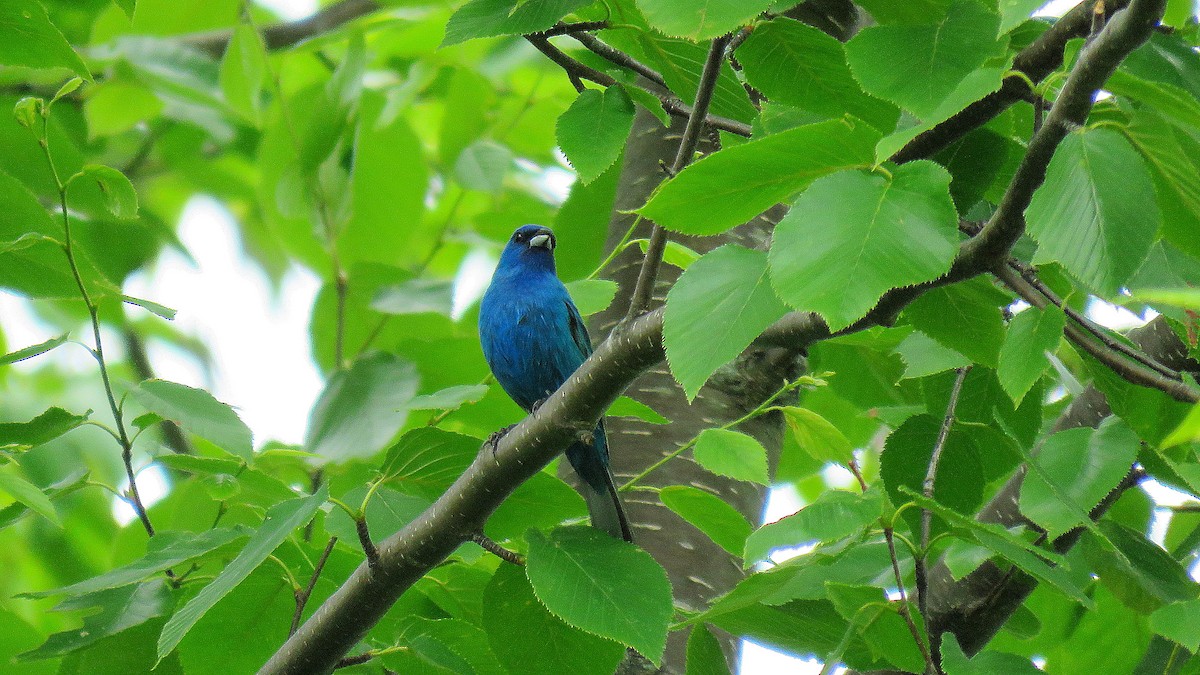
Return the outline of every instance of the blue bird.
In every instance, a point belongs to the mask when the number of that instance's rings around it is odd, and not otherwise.
[[[526,224],[515,231],[504,249],[489,286],[482,299],[479,320],[479,330],[484,356],[494,376],[506,393],[525,411],[532,411],[567,380],[592,352],[592,346],[582,318],[563,284],[557,277],[553,253],[557,240],[549,228]],[[604,426],[602,419],[594,431],[592,445],[577,441],[565,450],[571,465],[582,480],[582,489],[593,525],[613,536],[632,541],[629,525],[618,497],[611,471]]]

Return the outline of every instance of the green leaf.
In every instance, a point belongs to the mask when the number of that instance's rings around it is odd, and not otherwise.
[[[1200,130],[1200,104],[1192,94],[1184,88],[1165,82],[1154,82],[1137,77],[1123,70],[1117,70],[1105,84],[1105,89],[1112,93],[1139,101],[1178,125]]]
[[[80,415],[71,413],[61,408],[53,407],[48,409],[29,422],[0,423],[0,447],[12,445],[30,448],[44,444],[84,424],[92,412],[91,409]]]
[[[1059,146],[1048,167],[1045,183],[1035,193],[1026,213],[1029,234],[1040,244],[1034,259],[1035,264],[1058,261],[1078,280],[1106,296],[1114,296],[1147,257],[1158,229],[1159,213],[1154,196],[1154,188],[1143,161],[1123,135],[1111,129],[1097,128],[1069,134]]]
[[[486,534],[497,540],[518,540],[530,528],[545,530],[559,525],[571,519],[584,517],[587,512],[585,502],[578,492],[555,476],[543,471],[538,473],[520,485],[515,490],[488,519],[485,529]]]
[[[786,313],[787,309],[775,296],[767,280],[767,254],[733,245],[727,245],[708,253],[686,270],[668,293],[664,315],[663,340],[670,369],[689,399],[693,399],[707,380],[718,368],[734,359],[768,326]]]
[[[500,192],[503,187],[504,179],[513,161],[512,152],[506,147],[489,140],[479,140],[466,147],[459,155],[455,163],[454,176],[464,188],[491,193]]]
[[[248,461],[253,457],[252,432],[230,406],[219,401],[206,391],[167,381],[152,379],[143,382],[130,392],[131,396],[148,410],[177,423],[186,430],[210,441],[230,452]]]
[[[794,514],[764,525],[752,533],[746,541],[744,560],[747,566],[768,559],[771,551],[778,548],[798,547],[814,542],[831,542],[851,535],[877,522],[882,514],[884,502],[879,490],[869,490],[865,493],[857,493],[840,490],[830,490],[823,493],[815,501]]]
[[[215,580],[206,586],[171,617],[164,626],[158,641],[157,654],[160,661],[174,650],[180,641],[204,614],[251,573],[296,529],[306,523],[327,498],[327,488],[323,487],[311,496],[286,501],[271,507],[267,512],[264,522],[255,532],[237,557],[222,570]]]
[[[686,675],[732,675],[719,642],[705,624],[693,625],[689,635],[686,647]]]
[[[658,413],[649,406],[627,396],[620,396],[613,404],[605,414],[614,417],[624,417],[635,418],[647,423],[656,425],[669,424],[670,420]]]
[[[27,359],[35,357],[50,351],[63,344],[67,341],[69,333],[63,333],[63,334],[40,343],[23,348],[0,356],[0,365],[6,365],[19,362]]]
[[[243,23],[235,27],[232,36],[221,61],[219,81],[225,100],[236,113],[255,126],[262,126],[262,91],[268,72],[266,49],[261,37],[253,25]]]
[[[403,426],[407,416],[409,404],[415,396],[419,385],[419,374],[413,364],[393,354],[378,352],[359,358],[349,370],[340,370],[331,377],[310,414],[304,448],[332,462],[373,456],[383,448]]]
[[[409,404],[409,410],[447,410],[456,409],[468,403],[478,402],[489,390],[489,386],[480,384],[478,385],[457,385],[439,390],[433,393],[414,397]]]
[[[176,314],[176,310],[146,299],[138,298],[126,295],[121,295],[122,302],[135,305],[143,308],[158,316],[168,320],[173,320]]]
[[[932,280],[948,270],[957,250],[957,214],[949,194],[950,175],[941,167],[926,160],[898,166],[891,178],[850,170],[818,180],[800,197],[776,228],[770,252],[771,281],[782,299],[795,309],[819,312],[835,332],[862,317],[891,288]]]
[[[25,593],[22,597],[41,598],[57,595],[80,596],[137,583],[157,574],[215,550],[247,535],[247,528],[241,527],[212,529],[197,533],[163,531],[148,541],[146,554],[137,560],[94,577],[66,586],[50,590]]]
[[[102,165],[90,164],[84,166],[79,173],[67,181],[68,186],[77,179],[89,179],[95,181],[103,195],[106,208],[114,216],[123,220],[136,219],[138,212],[138,203],[136,191],[127,177],[117,169]]]
[[[509,565],[501,565],[483,592],[483,626],[487,632],[489,643],[500,664],[512,672],[526,673],[530,675],[558,675],[565,673],[584,675],[611,675],[625,655],[625,649],[620,643],[595,636],[577,629],[552,614],[535,595],[521,568]]]
[[[931,23],[871,26],[863,30],[845,45],[850,67],[858,81],[867,92],[898,104],[921,118],[931,115],[965,78],[988,59],[1003,52],[1004,42],[997,40],[999,17],[982,3],[971,0],[957,0],[943,13],[931,18]]]
[[[1126,606],[1141,614],[1148,614],[1166,604],[1195,599],[1197,595],[1197,585],[1182,565],[1158,545],[1148,540],[1142,532],[1133,530],[1109,519],[1098,522],[1098,530],[1105,540],[1101,540],[1093,530],[1085,534],[1082,543],[1083,560],[1090,564],[1092,572],[1098,575],[1103,585]]]
[[[395,488],[431,499],[438,497],[472,463],[483,442],[479,439],[430,427],[424,427],[407,432],[388,451],[381,471]]]
[[[895,351],[905,362],[904,378],[909,379],[923,377],[970,365],[971,359],[944,345],[918,330],[912,332],[896,346]]]
[[[1012,302],[1009,297],[999,292],[988,282],[978,279],[930,290],[905,308],[904,315],[914,327],[928,335],[941,344],[969,357],[973,362],[996,368],[1004,335],[1003,315],[1000,308]]]
[[[529,549],[526,571],[537,597],[554,614],[568,623],[590,633],[618,641],[635,649],[657,665],[661,664],[666,642],[667,631],[673,611],[671,588],[664,570],[650,555],[631,544],[612,538],[586,526],[555,529],[548,537],[533,529],[527,534]]]
[[[23,504],[35,511],[57,526],[62,526],[57,513],[50,499],[39,487],[12,473],[0,471],[0,493],[6,493],[18,502]]]
[[[1194,256],[1200,255],[1200,163],[1200,141],[1185,130],[1171,123],[1151,108],[1143,106],[1133,112],[1129,125],[1122,130],[1144,159],[1155,185],[1155,191],[1162,217],[1162,235],[1171,243]]]
[[[979,544],[991,550],[1042,582],[1054,588],[1089,609],[1094,609],[1095,603],[1079,587],[1064,567],[1064,560],[1057,554],[1034,546],[996,524],[982,523],[926,498],[905,485],[899,488],[921,507],[929,509],[959,531],[967,533]],[[1054,563],[1052,567],[1047,561]]]
[[[397,285],[381,288],[372,301],[370,307],[379,312],[392,315],[407,315],[427,313],[437,313],[449,317],[452,309],[453,282],[449,280],[417,278]]]
[[[1046,530],[1052,539],[1084,523],[1080,517],[1097,505],[1126,475],[1136,458],[1138,437],[1130,428],[1115,418],[1110,418],[1097,429],[1081,428],[1062,431],[1047,438],[1035,460],[1055,485],[1048,485],[1039,472],[1029,472],[1021,488],[1020,505],[1022,513]],[[1071,501],[1063,505],[1062,497]]]
[[[45,495],[52,500],[66,496],[89,485],[89,474],[85,471],[79,471],[68,476],[42,490]],[[33,511],[25,504],[20,502],[15,502],[0,509],[0,530],[7,528],[20,520]]]
[[[13,113],[15,118],[20,125],[31,130],[36,134],[40,134],[39,127],[39,121],[45,113],[45,101],[40,98],[31,96],[27,96],[18,100],[13,109]]]
[[[999,354],[998,378],[1002,386],[1018,407],[1022,400],[1049,365],[1046,353],[1054,353],[1062,338],[1066,318],[1064,313],[1054,305],[1049,305],[1043,310],[1031,308],[1016,315],[1010,323],[1004,342]]]
[[[610,306],[619,288],[615,282],[601,279],[582,279],[566,283],[567,289],[581,315],[585,317],[598,313]]]
[[[947,675],[993,675],[997,673],[1008,675],[1039,675],[1043,672],[1033,665],[1032,660],[1014,654],[997,651],[986,650],[978,653],[969,659],[962,650],[956,637],[951,633],[946,633],[942,641],[943,669]]]
[[[853,459],[853,447],[843,434],[830,422],[815,412],[800,407],[786,407],[781,409],[791,433],[799,446],[816,460],[823,462],[833,462],[846,465]]]
[[[403,114],[391,116],[385,109],[388,104],[382,94],[369,90],[363,93],[359,122],[353,138],[353,166],[349,187],[351,192],[349,221],[338,236],[337,247],[343,265],[349,266],[358,261],[370,261],[393,265],[413,259],[413,250],[425,211],[425,201],[429,180],[428,164],[422,159],[424,150],[418,137]],[[355,285],[352,269],[351,289]]]
[[[935,443],[942,425],[943,404],[937,416],[929,414],[916,415],[906,420],[887,437],[880,459],[880,474],[888,495],[896,505],[905,502],[903,487],[921,492]],[[973,513],[982,502],[985,479],[978,449],[960,426],[956,426],[948,433],[940,461],[933,494],[936,500],[960,513]],[[904,514],[910,524],[917,525],[919,518],[910,508]]]
[[[173,605],[173,597],[163,580],[155,579],[144,583],[104,590],[64,600],[55,607],[53,612],[91,610],[84,618],[81,627],[49,635],[45,642],[35,649],[18,655],[18,661],[31,661],[51,658],[79,650],[106,637],[114,635],[152,619],[169,613]]]
[[[23,66],[34,68],[67,68],[89,81],[91,77],[88,69],[59,30],[51,23],[46,11],[37,0],[5,0],[0,6],[0,65]]]
[[[459,8],[448,20],[441,46],[446,47],[475,38],[525,34],[546,30],[566,15],[588,4],[590,0],[543,0],[535,2],[519,0],[472,0]]]
[[[770,483],[766,450],[756,439],[745,434],[727,429],[709,428],[701,432],[693,449],[693,456],[696,462],[711,472],[739,480],[749,481],[765,485]]]
[[[670,264],[682,270],[686,270],[693,263],[701,258],[701,254],[675,241],[667,241],[663,254],[663,262]],[[648,249],[648,240],[639,240],[638,245],[644,255]]]
[[[734,30],[767,9],[774,0],[693,0],[686,2],[675,0],[637,0],[637,4],[651,27],[669,36],[686,38],[695,41],[718,37]]]
[[[1196,620],[1200,613],[1200,600],[1190,600],[1165,605],[1154,612],[1150,617],[1150,625],[1153,631],[1181,645],[1194,653],[1200,650],[1200,621]]]
[[[119,7],[126,15],[129,20],[133,22],[136,6],[136,0],[113,0],[113,3]]]
[[[697,528],[722,548],[734,556],[741,556],[747,539],[753,528],[743,515],[719,497],[698,488],[690,486],[667,486],[658,493],[663,505]]]
[[[559,146],[577,172],[579,179],[586,184],[592,182],[613,164],[621,154],[634,121],[635,109],[632,101],[622,85],[612,85],[602,92],[594,89],[585,89],[559,118],[556,127],[556,135]]]
[[[847,65],[844,45],[836,39],[817,29],[789,18],[779,18],[756,26],[748,39],[737,49],[736,56],[749,83],[772,101],[798,107],[833,118],[850,114],[885,132],[895,127],[899,112],[895,106],[864,93]]]
[[[787,201],[819,177],[847,168],[872,166],[874,149],[880,134],[868,125],[845,119],[827,121],[796,128],[718,151],[689,166],[665,184],[639,212],[664,227],[689,234],[717,234],[751,219],[777,203]]]

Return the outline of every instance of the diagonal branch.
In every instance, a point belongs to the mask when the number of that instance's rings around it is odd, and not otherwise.
[[[292,46],[310,38],[333,31],[343,25],[381,8],[381,4],[376,0],[344,0],[325,8],[309,17],[292,22],[279,23],[264,27],[261,32],[263,40],[268,50],[276,50]],[[225,29],[183,36],[183,41],[192,47],[208,53],[216,57],[223,55],[232,36],[232,30]]]
[[[661,308],[636,318],[601,344],[580,369],[533,414],[521,422],[500,441],[494,455],[484,452],[434,504],[404,529],[381,543],[376,566],[362,565],[272,657],[261,673],[328,673],[411,585],[473,535],[506,497],[559,454],[582,431],[590,430],[604,411],[637,376],[663,359]],[[994,218],[976,238],[963,243],[951,273],[936,281],[888,293],[865,318],[837,334],[846,334],[891,321],[903,307],[929,289],[1003,266],[1009,249],[1025,228],[1021,215],[1033,190],[1040,184],[1051,155],[1071,122],[1079,123],[1088,115],[1095,92],[1126,55],[1145,41],[1164,10],[1165,0],[1133,0],[1128,10],[1120,11],[1082,54],[1063,91],[1031,147]],[[826,324],[815,314],[796,312],[786,316],[764,332],[762,340],[800,349],[832,336]],[[930,625],[944,630],[950,622],[932,594]]]
[[[913,139],[892,157],[892,161],[899,163],[930,157],[973,130],[985,124],[1011,105],[1032,95],[1028,82],[1038,83],[1062,65],[1065,45],[1071,39],[1089,36],[1092,30],[1093,12],[1098,0],[1089,0],[1078,5],[1062,17],[1036,40],[1016,55],[1012,66],[1013,74],[1005,78],[999,90],[973,103],[954,115]],[[1129,5],[1129,0],[1102,0],[1110,13]]]
[[[696,151],[720,73],[720,68],[726,57],[725,47],[730,41],[730,34],[712,40],[698,85],[692,112],[689,117],[670,172],[672,176],[678,175],[691,161]],[[659,224],[654,223],[642,264],[624,321],[628,321],[644,313],[649,308],[666,244],[666,232]]]
[[[606,87],[617,83],[614,78],[573,58],[552,44],[547,39],[536,34],[524,36],[531,44],[564,70],[573,83],[579,89],[582,80],[588,80]],[[751,127],[743,122],[715,115],[706,114],[704,120],[706,125],[747,138],[751,136]],[[687,105],[673,95],[668,95],[649,89],[644,89],[659,99],[664,110],[671,115],[690,119],[693,115],[693,108]]]

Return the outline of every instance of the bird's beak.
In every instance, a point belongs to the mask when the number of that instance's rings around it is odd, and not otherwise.
[[[541,247],[552,251],[554,246],[552,235],[548,234],[538,234],[529,239],[529,245],[532,247]]]

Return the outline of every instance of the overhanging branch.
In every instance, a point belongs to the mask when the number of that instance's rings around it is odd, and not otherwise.
[[[382,6],[377,0],[344,0],[325,8],[309,17],[297,21],[280,23],[264,27],[260,33],[268,50],[275,50],[292,46],[312,37],[329,32],[349,22],[373,12]],[[189,35],[183,38],[184,42],[193,47],[217,57],[222,56],[232,36],[231,30],[220,30]]]
[[[376,566],[361,565],[344,585],[281,647],[260,673],[328,673],[411,585],[473,535],[512,491],[554,458],[581,431],[590,430],[607,407],[640,374],[663,358],[661,309],[635,318],[601,345],[564,386],[502,439],[494,453],[482,453],[437,502],[401,531],[381,543]],[[1145,41],[1163,13],[1165,0],[1133,0],[1129,8],[1119,13],[1084,52],[1041,130],[1037,133],[996,214],[977,237],[963,244],[950,272],[938,280],[889,292],[866,317],[836,334],[845,334],[890,323],[902,308],[928,290],[989,271],[1005,263],[1009,249],[1024,230],[1023,211],[1042,179],[1053,152],[1072,125],[1085,121],[1095,93],[1127,54]],[[765,331],[761,339],[801,349],[832,334],[818,315],[793,312]]]

